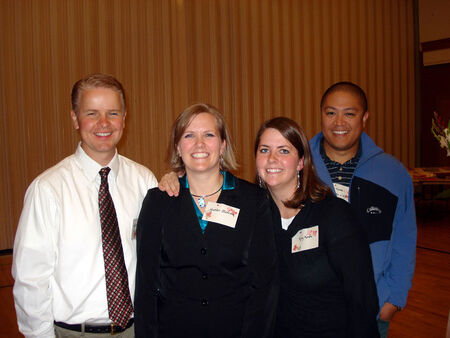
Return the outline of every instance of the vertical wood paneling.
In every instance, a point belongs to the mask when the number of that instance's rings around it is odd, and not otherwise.
[[[315,37],[313,35],[311,29],[313,19],[311,14],[312,14],[310,9],[313,2],[309,1],[301,1],[300,18],[300,29],[302,33],[302,40],[297,43],[302,42],[301,48],[302,56],[302,67],[300,75],[302,79],[302,86],[300,89],[302,94],[303,102],[301,102],[301,107],[303,108],[300,112],[301,115],[299,121],[305,130],[306,131],[310,131],[315,127],[311,124],[311,120],[315,111],[317,104],[313,104],[313,93],[312,89],[314,88],[313,83],[315,76],[312,69],[313,60],[311,58],[311,49],[314,44]]]
[[[310,137],[320,130],[319,102],[322,92],[335,81],[349,80],[360,84],[368,94],[371,115],[368,132],[380,146],[400,159],[406,165],[412,166],[415,160],[414,133],[414,54],[413,0],[245,0],[134,0],[48,0],[44,1],[0,0],[0,140],[4,143],[0,155],[0,249],[11,248],[26,186],[41,172],[72,152],[78,141],[78,135],[72,128],[69,116],[71,85],[87,73],[102,72],[114,74],[126,87],[128,102],[126,133],[119,147],[121,153],[150,167],[159,178],[167,169],[165,161],[169,130],[174,118],[190,103],[204,101],[217,105],[224,113],[231,129],[241,166],[237,174],[252,181],[254,174],[253,139],[261,122],[278,114],[296,118]]]
[[[415,78],[415,56],[417,52],[414,47],[415,41],[413,38],[405,38],[400,49],[403,53],[403,58],[406,60],[402,60],[404,69],[404,81],[401,82],[405,93],[405,101],[403,107],[407,108],[402,110],[402,116],[404,117],[402,130],[406,129],[405,138],[399,141],[404,143],[406,148],[403,154],[395,154],[402,162],[410,167],[417,165],[416,150],[420,149],[419,144],[415,144],[416,136],[415,137],[416,125],[415,110],[416,94],[419,95],[413,89],[417,82]],[[419,28],[415,26],[414,3],[407,0],[403,14],[405,15],[405,24],[403,37],[414,37],[414,30]]]

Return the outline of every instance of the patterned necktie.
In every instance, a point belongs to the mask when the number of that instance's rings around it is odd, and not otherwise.
[[[102,235],[102,241],[104,261],[107,296],[109,316],[113,323],[121,327],[125,328],[133,311],[132,303],[128,285],[128,279],[126,267],[124,261],[123,251],[121,241],[116,212],[114,206],[109,190],[108,183],[108,175],[111,169],[108,167],[100,169],[101,183],[99,193],[99,207]]]

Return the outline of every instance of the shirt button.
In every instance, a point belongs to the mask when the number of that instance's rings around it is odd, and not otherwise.
[[[207,306],[209,303],[207,299],[203,299],[201,302],[202,306]]]
[[[338,176],[338,180],[342,180],[342,176]]]
[[[342,169],[342,165],[339,170],[340,171],[342,172],[343,168]]]
[[[204,280],[208,279],[208,274],[205,273],[204,275],[203,273],[201,278]]]
[[[205,248],[201,248],[200,252],[202,255],[206,255],[206,249]]]

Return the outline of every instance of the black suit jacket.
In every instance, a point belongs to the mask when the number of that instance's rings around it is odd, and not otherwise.
[[[143,204],[137,227],[137,240],[138,254],[135,303],[135,325],[136,337],[268,337],[272,335],[278,290],[275,245],[269,204],[264,191],[254,185],[231,176],[235,181],[235,189],[222,191],[217,202],[238,208],[240,212],[234,229],[211,221],[202,235],[189,190],[182,187],[179,197],[171,197],[157,189],[149,190]]]

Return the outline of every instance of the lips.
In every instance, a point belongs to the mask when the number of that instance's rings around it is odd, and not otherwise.
[[[348,131],[338,130],[336,131],[332,131],[333,134],[340,135],[344,135],[348,133]]]
[[[95,135],[97,136],[104,137],[111,136],[112,134],[112,132],[96,132]]]
[[[266,169],[266,172],[269,173],[279,173],[283,170],[282,169],[274,168],[270,168]]]
[[[200,152],[202,153],[194,153],[191,155],[193,158],[200,159],[205,158],[209,156],[209,154],[204,152]]]

